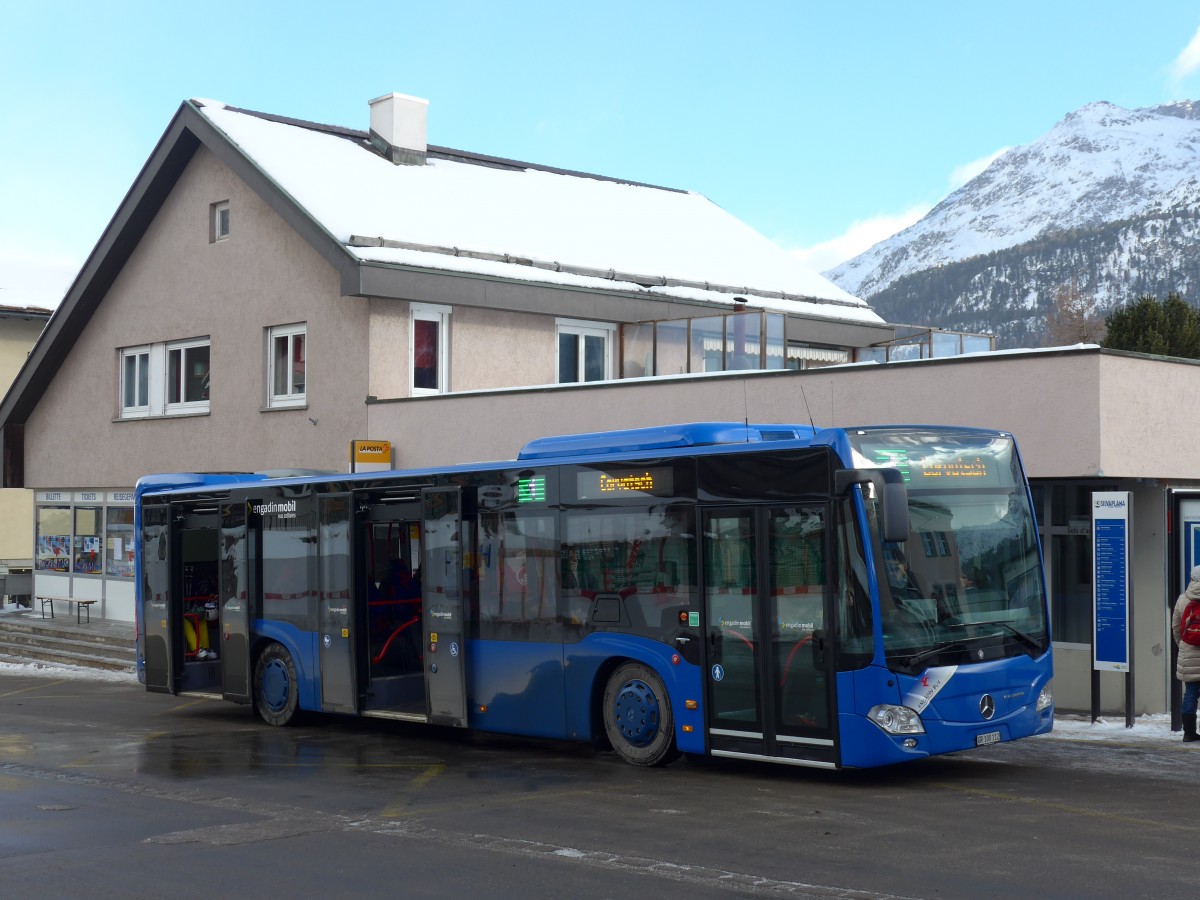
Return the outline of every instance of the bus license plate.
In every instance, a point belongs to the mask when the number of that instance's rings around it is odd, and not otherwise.
[[[976,736],[976,746],[982,746],[997,743],[1001,741],[1001,733],[998,731],[983,733]]]

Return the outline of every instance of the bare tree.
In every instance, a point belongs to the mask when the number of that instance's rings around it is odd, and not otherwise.
[[[1051,308],[1046,317],[1046,328],[1042,346],[1066,346],[1080,343],[1097,344],[1103,341],[1107,330],[1105,318],[1094,310],[1092,301],[1079,290],[1074,277],[1068,284],[1062,285],[1055,290],[1051,304]]]

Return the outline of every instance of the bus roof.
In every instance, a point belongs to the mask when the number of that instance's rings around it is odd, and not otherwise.
[[[603,458],[615,460],[645,458],[658,454],[690,456],[733,450],[760,450],[766,444],[833,447],[837,451],[848,450],[847,432],[898,428],[928,431],[1000,433],[991,430],[948,426],[873,426],[818,429],[810,425],[786,424],[754,424],[730,422],[697,422],[600,432],[561,435],[536,439],[526,444],[515,459],[480,462],[445,467],[351,473],[296,469],[277,469],[254,472],[167,473],[146,475],[138,480],[135,496],[194,490],[201,491],[222,486],[271,482],[290,484],[318,481],[365,482],[396,475],[416,476],[474,472],[539,461],[569,464],[572,460],[587,464]]]
[[[710,422],[669,425],[619,431],[587,433],[540,438],[527,443],[516,458],[522,461],[577,456],[607,456],[655,450],[682,450],[687,448],[781,440],[810,440],[817,431],[813,427],[792,425],[752,426],[740,423]]]

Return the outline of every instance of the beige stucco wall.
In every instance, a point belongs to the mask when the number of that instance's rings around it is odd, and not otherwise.
[[[452,391],[486,390],[520,386],[552,384],[556,379],[556,329],[554,316],[455,306],[449,316],[449,384]],[[369,331],[370,387],[368,393],[377,398],[403,398],[409,395],[408,341],[411,303],[403,301],[374,298],[369,301],[370,317]]]
[[[1159,478],[1200,478],[1200,423],[1196,416],[1197,400],[1200,396],[1200,362],[1169,361],[1107,354],[1100,358],[1098,391],[1104,400],[1100,413],[1102,467],[1105,472],[1130,477]]]
[[[1100,458],[1101,403],[1098,388],[1099,354],[1033,354],[1018,357],[1006,355],[932,363],[836,367],[808,371],[695,376],[566,388],[549,387],[529,390],[414,399],[370,405],[368,423],[372,438],[391,439],[397,446],[397,459],[415,466],[511,457],[527,440],[544,435],[709,420],[806,423],[810,418],[819,426],[897,423],[947,424],[1006,429],[1016,435],[1031,477],[1075,477],[1095,474],[1104,462]],[[1199,366],[1192,375],[1200,391]],[[1187,460],[1177,460],[1177,469],[1187,468]]]
[[[32,320],[18,318],[2,317],[0,321],[0,389],[6,390],[15,378],[46,323],[44,318]]]
[[[28,562],[32,560],[33,554],[33,530],[32,532],[34,496],[33,491],[20,489],[0,489],[0,560]]]
[[[541,385],[555,383],[556,338],[555,319],[551,316],[495,311],[478,308],[463,308],[453,313],[452,334],[454,342],[451,356],[452,380],[456,390],[496,389],[517,385]]]
[[[349,439],[366,436],[367,354],[367,301],[340,297],[340,283],[334,270],[250,189],[204,148],[200,148],[47,390],[26,427],[25,483],[32,488],[129,488],[141,474],[162,471],[295,467],[346,470]],[[117,421],[120,347],[208,336],[211,340],[210,414],[195,417]],[[307,321],[307,409],[265,411],[265,327]],[[227,200],[231,208],[231,238],[218,243],[209,243],[210,204]]]
[[[31,528],[33,512],[33,492],[21,489],[0,489],[0,560],[27,563],[33,556],[33,538]],[[16,376],[45,325],[45,319],[31,320],[5,317],[0,319],[0,391],[6,390]]]

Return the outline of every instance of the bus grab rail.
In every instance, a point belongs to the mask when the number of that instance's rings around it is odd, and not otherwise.
[[[881,537],[886,542],[900,543],[906,541],[909,533],[908,500],[902,473],[896,468],[879,468],[875,469],[839,469],[834,472],[835,493],[840,496],[845,494],[853,485],[869,483],[875,486],[880,505]]]

